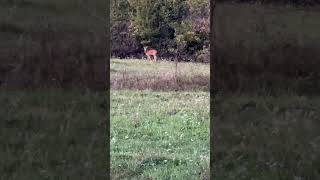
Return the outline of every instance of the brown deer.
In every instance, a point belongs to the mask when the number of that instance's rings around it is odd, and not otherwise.
[[[147,50],[147,47],[144,47],[144,53],[146,54],[147,58],[147,59],[151,61],[151,56],[153,56],[153,60],[156,61],[157,61],[157,55],[156,57],[157,51],[158,50],[152,49]]]

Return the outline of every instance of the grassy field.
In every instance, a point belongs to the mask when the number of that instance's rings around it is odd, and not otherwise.
[[[117,90],[111,92],[111,160],[112,175],[113,179],[197,179],[208,178],[209,172],[209,92],[166,92]]]
[[[200,76],[209,79],[209,65],[202,64],[184,63],[179,64],[179,77],[189,81],[181,81],[176,84],[175,77],[175,64],[172,62],[151,62],[140,60],[126,60],[112,59],[111,66],[111,83],[112,87],[111,96],[111,153],[112,175],[113,179],[204,179],[209,178],[209,93],[202,90],[208,89],[209,81],[203,82],[202,78],[200,82],[193,77]],[[190,82],[194,83],[191,87]]]
[[[187,90],[191,91],[196,90],[200,90],[209,91],[210,71],[209,64],[179,62],[176,69],[175,63],[166,61],[150,62],[145,60],[131,59],[129,61],[125,60],[116,59],[112,59],[111,66],[111,87],[114,89],[135,89],[142,90],[146,89],[155,90],[169,91],[176,90]]]
[[[209,64],[179,63],[176,74],[175,65],[171,62],[150,62],[138,60],[125,60],[113,59],[111,66],[111,108],[111,135],[112,175],[114,179],[207,179],[209,175],[209,98]],[[105,119],[105,102],[103,96],[68,90],[51,89],[10,91],[0,88],[0,138],[1,142],[0,161],[0,179],[102,179],[105,175],[105,126],[99,126],[100,120]],[[215,179],[320,179],[319,134],[320,103],[319,96],[299,96],[294,93],[275,97],[259,95],[217,95],[214,101],[214,137],[216,144],[212,149],[215,153]],[[52,0],[18,0],[0,2],[0,85],[11,83],[21,85],[25,84],[60,83],[77,82],[79,77],[81,82],[92,82],[91,72],[104,72],[89,64],[99,58],[105,63],[105,22],[93,17],[77,0],[62,1]],[[303,83],[295,85],[304,88],[318,83],[320,35],[319,7],[308,8],[282,7],[260,5],[222,3],[217,6],[217,43],[221,60],[232,65],[219,66],[223,72],[222,76],[242,87],[255,90],[262,84],[266,90],[272,86],[279,87],[286,82],[291,83]],[[89,1],[84,7],[93,10],[100,17],[105,17],[105,1]],[[294,74],[296,69],[308,74],[299,79],[287,79],[286,75]],[[314,72],[313,76],[307,73]]]
[[[0,179],[14,180],[31,179],[59,179],[63,180],[72,179],[105,179],[107,176],[106,171],[106,163],[105,126],[100,123],[106,119],[105,99],[103,95],[88,93],[81,93],[75,90],[44,89],[38,90],[21,90],[11,91],[0,89],[0,142]]]
[[[240,95],[216,94],[214,101],[214,116],[213,124],[214,128],[212,132],[215,145],[212,149],[214,153],[214,179],[220,179],[298,179],[318,179],[320,170],[319,134],[320,102],[319,96],[305,96],[293,94],[282,94],[278,96],[269,96],[265,94],[244,94]],[[208,146],[209,140],[208,136],[209,118],[209,97],[206,92],[198,91],[163,91],[145,90],[141,91],[135,90],[135,84],[130,85],[131,90],[125,90],[117,86],[112,90],[111,97],[112,138],[111,143],[112,165],[112,174],[115,179],[182,179],[204,179],[208,177],[208,165],[206,160],[202,160],[201,153],[208,155],[209,151]],[[127,76],[141,78],[156,74],[161,80],[161,74],[171,73],[175,63],[166,62],[154,63],[138,60],[113,60],[111,66],[112,70],[111,81],[115,81],[121,76],[116,73],[125,72]],[[199,64],[185,63],[180,75],[186,74]],[[184,163],[179,166],[174,166],[179,158]],[[198,159],[189,164],[186,157]],[[208,65],[202,64],[200,69],[208,68]],[[196,75],[205,71],[196,71],[192,73]],[[160,68],[166,66],[167,70]],[[205,116],[205,122],[201,118]],[[184,138],[180,139],[182,133]]]

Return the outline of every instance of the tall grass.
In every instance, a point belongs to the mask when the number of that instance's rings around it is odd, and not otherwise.
[[[177,69],[175,63],[166,61],[151,62],[146,60],[130,59],[112,59],[111,62],[111,135],[111,163],[112,179],[209,179],[209,96],[208,92],[209,86],[209,77],[210,73],[208,64],[192,63],[178,63]]]
[[[201,91],[208,91],[209,89],[210,75],[209,64],[194,63],[190,63],[182,62],[177,64],[177,69],[175,63],[166,61],[150,62],[145,60],[129,59],[125,60],[113,59],[111,61],[111,87],[114,89],[132,89],[145,90],[145,89],[161,91],[181,90],[194,91],[192,90]]]

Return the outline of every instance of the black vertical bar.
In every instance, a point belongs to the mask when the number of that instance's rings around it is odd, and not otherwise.
[[[107,50],[106,63],[106,70],[107,76],[106,80],[107,84],[106,100],[107,108],[106,106],[107,111],[106,116],[106,138],[105,138],[107,142],[105,143],[107,144],[106,159],[107,165],[106,163],[107,168],[106,168],[108,176],[108,179],[111,179],[110,174],[110,165],[111,167],[110,158],[110,48],[111,50],[110,41],[110,0],[107,1],[107,6],[106,25],[106,39],[107,47],[106,52]]]
[[[214,126],[214,80],[214,71],[216,59],[215,44],[214,39],[215,41],[214,22],[214,10],[216,6],[216,1],[210,1],[210,179],[212,179],[214,171],[213,169],[214,157],[214,134],[213,130]]]

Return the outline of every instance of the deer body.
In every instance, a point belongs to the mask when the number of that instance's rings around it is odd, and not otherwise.
[[[154,61],[157,61],[157,55],[156,57],[157,51],[158,50],[152,49],[147,50],[147,47],[144,47],[144,53],[146,54],[147,58],[147,59],[151,61],[151,56],[153,56]]]

